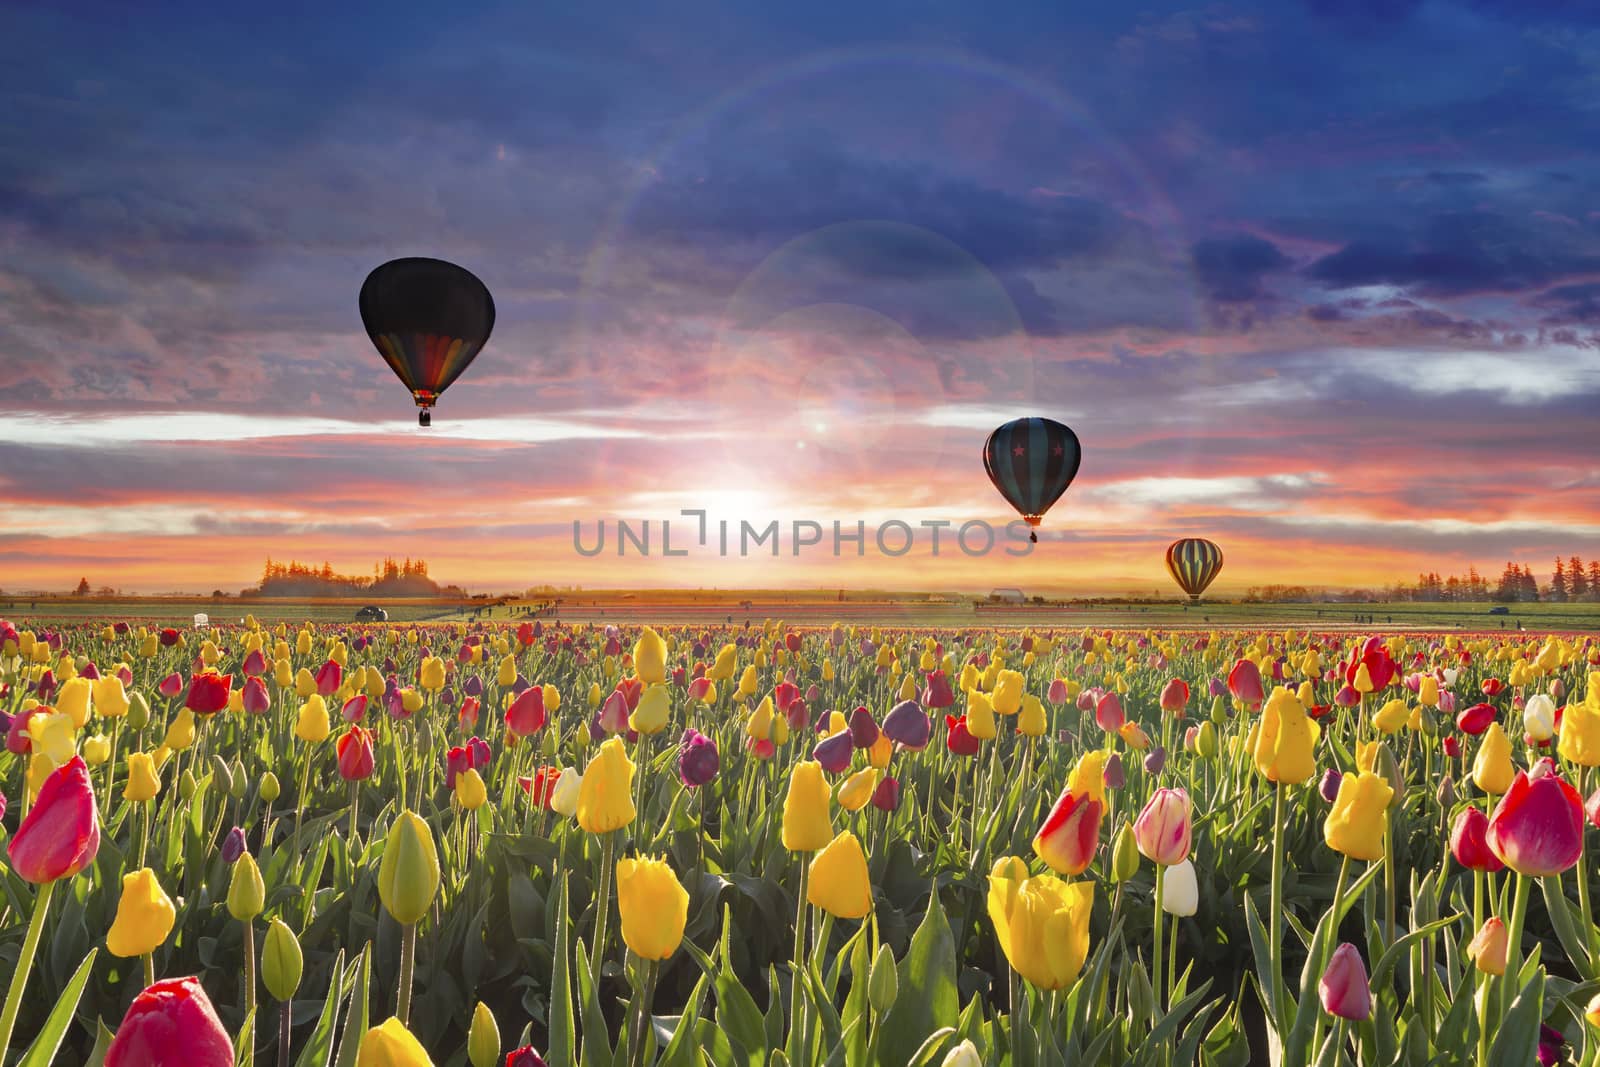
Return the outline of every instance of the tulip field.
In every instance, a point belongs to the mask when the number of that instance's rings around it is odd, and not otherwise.
[[[1600,639],[1586,634],[1114,629],[576,625],[534,622],[236,624],[181,630],[133,617],[41,623],[0,619],[0,834],[7,843],[0,878],[0,1065],[355,1067],[729,1065],[874,1067],[1600,1064],[1600,933],[1591,842],[1600,838]]]

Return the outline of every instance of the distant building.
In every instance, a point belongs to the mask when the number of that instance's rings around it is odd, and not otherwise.
[[[989,600],[1006,603],[1023,604],[1026,600],[1022,590],[1013,588],[1002,588],[993,590],[989,596]]]

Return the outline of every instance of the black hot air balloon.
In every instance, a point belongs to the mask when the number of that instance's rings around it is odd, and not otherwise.
[[[984,466],[990,479],[1001,494],[1023,517],[1030,527],[1038,527],[1043,516],[1067,489],[1079,469],[1082,457],[1079,439],[1069,427],[1047,418],[1027,417],[1006,422],[990,435],[984,447]],[[1030,531],[1030,541],[1037,541],[1037,534]]]
[[[486,286],[467,269],[442,260],[416,257],[392,260],[377,267],[367,276],[359,295],[360,313],[368,335],[395,374],[411,392],[419,410],[419,425],[430,426],[430,410],[444,390],[460,376],[486,343],[495,322],[495,304]]]
[[[1201,595],[1219,573],[1223,564],[1222,550],[1212,541],[1201,538],[1183,538],[1170,545],[1166,553],[1166,564],[1175,581],[1189,596],[1192,603],[1199,603]]]

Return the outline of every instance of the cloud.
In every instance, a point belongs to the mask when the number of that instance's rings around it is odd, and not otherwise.
[[[1262,295],[1261,285],[1265,277],[1288,266],[1290,261],[1274,244],[1257,237],[1245,235],[1228,238],[1208,238],[1195,243],[1191,251],[1196,273],[1211,299],[1223,302],[1239,302],[1257,299]]]

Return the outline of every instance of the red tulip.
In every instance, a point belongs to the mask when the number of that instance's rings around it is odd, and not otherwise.
[[[1456,722],[1459,729],[1468,734],[1479,735],[1485,732],[1497,716],[1497,710],[1490,705],[1479,703],[1471,706],[1461,711],[1457,716]]]
[[[264,654],[260,649],[252,649],[244,659],[242,670],[245,675],[252,678],[259,677],[265,674],[269,667]]]
[[[1505,689],[1505,684],[1499,678],[1491,677],[1482,681],[1481,690],[1485,696],[1492,698],[1500,694]]]
[[[1577,863],[1581,852],[1584,817],[1582,801],[1576,790],[1560,776],[1549,757],[1539,760],[1532,773],[1518,772],[1509,790],[1500,800],[1490,818],[1486,838],[1488,845],[1507,866],[1521,874],[1535,877],[1559,874]]]
[[[176,629],[168,627],[160,630],[160,645],[167,647],[172,647],[178,644],[180,636]]]
[[[688,685],[688,697],[693,700],[703,700],[711,688],[711,680],[707,678],[701,673],[692,678]]]
[[[794,701],[800,698],[800,691],[796,685],[785,681],[775,685],[773,696],[775,709],[780,713],[787,714],[790,706]]]
[[[458,713],[458,721],[463,731],[474,729],[477,724],[481,705],[479,699],[473,696],[466,696]]]
[[[1163,711],[1177,714],[1181,716],[1190,698],[1190,688],[1184,680],[1177,678],[1173,678],[1164,687],[1159,698],[1159,705]]]
[[[446,764],[447,788],[454,790],[456,775],[472,767],[471,758],[466,747],[456,746],[448,749],[446,757]]]
[[[534,685],[523,691],[512,703],[505,713],[505,720],[509,732],[520,737],[530,736],[545,726],[547,719],[542,687]]]
[[[630,714],[636,710],[643,691],[643,682],[636,676],[620,679],[615,690],[622,695],[625,701],[627,709]]]
[[[1240,659],[1229,673],[1227,683],[1229,692],[1235,699],[1252,708],[1259,707],[1264,700],[1263,685],[1258,666],[1252,661],[1247,659]]]
[[[104,1067],[234,1067],[232,1041],[196,977],[159,980],[135,997],[105,1054]]]
[[[518,781],[524,792],[529,794],[533,804],[537,807],[549,808],[554,789],[561,773],[560,768],[549,766],[540,766],[533,776],[518,776]]]
[[[254,715],[264,714],[271,709],[271,700],[269,690],[261,677],[250,677],[246,679],[241,695],[242,708],[248,713]]]
[[[606,734],[618,734],[628,729],[629,709],[625,695],[619,690],[611,693],[605,701],[599,713],[599,722],[602,729]]]
[[[336,741],[338,770],[341,777],[347,781],[365,780],[373,774],[375,765],[372,734],[359,725],[353,725]]]
[[[219,675],[210,670],[192,677],[185,703],[188,708],[202,716],[215,714],[227,708],[232,677],[231,675]]]
[[[1454,736],[1446,736],[1442,742],[1442,746],[1445,756],[1451,759],[1456,759],[1460,757],[1461,753],[1461,747],[1460,740]]]
[[[174,672],[164,678],[158,685],[158,692],[169,699],[174,698],[181,694],[184,690],[182,676]]]
[[[341,709],[341,717],[348,723],[358,723],[364,720],[369,700],[365,694],[358,694],[345,701]]]
[[[1479,808],[1469,806],[1460,813],[1453,824],[1449,840],[1450,850],[1458,862],[1468,870],[1491,872],[1502,870],[1505,865],[1489,846],[1486,837],[1490,818]]]
[[[1345,679],[1348,684],[1354,685],[1360,666],[1365,665],[1375,693],[1381,691],[1393,681],[1400,670],[1380,638],[1375,636],[1368,639],[1353,655],[1345,669]]]
[[[538,635],[533,624],[529,622],[523,622],[517,627],[516,634],[519,644],[525,647],[532,646]]]
[[[897,778],[886,776],[879,783],[874,792],[871,802],[876,809],[886,812],[894,812],[898,808],[900,797],[900,788]]]
[[[343,671],[341,665],[336,661],[328,659],[315,675],[317,694],[327,697],[338,691],[343,681]]]
[[[1100,697],[1095,706],[1095,716],[1097,724],[1104,732],[1111,733],[1120,730],[1126,721],[1126,717],[1117,694],[1107,693]]]
[[[953,706],[955,702],[955,697],[948,680],[943,670],[935,670],[927,674],[925,687],[921,696],[921,703],[926,708],[943,708]]]
[[[31,739],[28,729],[28,720],[30,716],[26,714],[18,714],[11,720],[6,732],[5,746],[7,751],[15,755],[28,755],[31,751]]]
[[[969,732],[965,716],[958,717],[947,715],[947,749],[953,754],[959,756],[974,756],[981,750],[981,742]]]
[[[9,843],[8,853],[14,872],[27,881],[40,884],[77,874],[94,860],[100,841],[96,804],[86,765],[81,757],[76,757],[47,776],[36,800]]]

